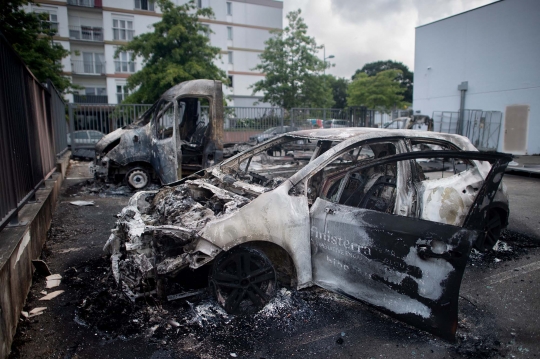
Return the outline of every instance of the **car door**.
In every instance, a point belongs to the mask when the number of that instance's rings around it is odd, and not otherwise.
[[[151,163],[163,184],[171,183],[181,178],[181,151],[180,146],[177,146],[178,116],[178,107],[176,102],[163,100],[158,105],[155,112],[153,122],[151,127],[152,135],[152,150]]]
[[[442,154],[438,151],[437,156],[450,158],[461,157],[494,162],[492,168],[469,210],[469,214],[463,226],[456,226],[415,218],[416,208],[410,208],[408,216],[399,215],[401,210],[397,208],[398,197],[408,199],[409,206],[414,207],[418,203],[414,183],[413,161],[420,157],[426,158],[435,157],[433,153],[406,153],[373,160],[352,168],[347,174],[332,185],[327,195],[321,194],[315,201],[310,210],[313,282],[319,286],[365,302],[405,322],[449,340],[453,340],[457,326],[458,294],[464,270],[472,244],[478,235],[483,221],[483,209],[492,200],[510,157],[499,154],[483,154],[476,152],[463,152],[449,151]]]

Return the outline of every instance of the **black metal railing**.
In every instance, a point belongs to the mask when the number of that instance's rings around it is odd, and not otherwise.
[[[87,7],[94,7],[95,5],[95,1],[93,0],[69,0],[67,1],[68,5],[78,6]]]
[[[48,80],[46,85],[50,95],[50,101],[48,101],[48,112],[52,118],[54,141],[54,149],[57,157],[62,155],[68,150],[67,137],[69,129],[68,120],[66,116],[66,106],[62,96],[54,86],[52,82]]]
[[[99,27],[85,26],[73,26],[69,25],[69,37],[72,39],[102,42],[103,40],[103,28]]]
[[[9,223],[16,224],[17,220],[17,213],[28,200],[35,196],[35,192],[56,168],[55,136],[55,121],[61,120],[65,122],[65,114],[57,102],[56,93],[50,91],[36,79],[3,35],[0,34],[0,75],[3,80],[0,84],[0,163],[2,167],[0,171],[0,230]]]
[[[108,102],[108,96],[102,95],[84,95],[74,94],[74,103],[83,104],[107,104]]]
[[[99,75],[105,74],[106,69],[105,62],[91,61],[79,61],[75,60],[71,62],[72,69],[72,73],[76,74]]]

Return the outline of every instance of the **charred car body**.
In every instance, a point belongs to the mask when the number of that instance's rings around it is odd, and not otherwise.
[[[208,270],[210,286],[218,302],[229,312],[250,312],[260,308],[272,298],[279,282],[299,289],[316,285],[368,303],[402,320],[447,339],[453,339],[456,330],[459,288],[467,259],[473,245],[481,249],[494,245],[508,218],[508,200],[501,179],[511,155],[478,152],[466,137],[420,131],[350,128],[300,131],[282,135],[243,152],[221,163],[156,191],[137,192],[119,215],[119,220],[104,248],[111,253],[112,270],[116,280],[131,298],[152,294],[165,298],[175,294],[171,285],[175,279],[193,275],[192,271]]]
[[[96,154],[93,170],[96,176],[112,180],[124,179],[133,188],[144,188],[154,175],[163,183],[170,183],[182,178],[182,173],[192,173],[222,160],[223,145],[221,141],[223,130],[223,109],[222,82],[212,80],[194,80],[179,84],[166,91],[162,96],[136,123],[126,126],[107,135],[95,145]],[[201,101],[207,101],[210,110],[206,116],[201,110]]]

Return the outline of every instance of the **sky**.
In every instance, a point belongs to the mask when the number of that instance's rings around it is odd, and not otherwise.
[[[366,63],[382,60],[391,60],[402,62],[414,71],[414,63],[415,27],[438,20],[494,2],[494,0],[284,0],[284,15],[283,26],[287,26],[286,14],[291,11],[301,9],[303,18],[308,26],[308,35],[314,37],[319,45],[325,45],[327,58],[330,54],[336,57],[330,60],[335,66],[326,71],[336,76],[349,78]],[[323,55],[322,49],[320,53],[321,59]]]

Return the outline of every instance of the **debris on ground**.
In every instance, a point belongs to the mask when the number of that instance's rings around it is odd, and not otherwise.
[[[50,300],[55,298],[61,294],[64,293],[64,290],[58,290],[53,292],[52,292],[39,299],[40,300]]]
[[[93,206],[95,205],[95,201],[72,201],[70,202],[72,205],[79,206]]]
[[[98,196],[102,198],[107,197],[115,197],[122,196],[129,197],[140,190],[134,190],[126,184],[120,183],[119,184],[109,183],[99,179],[88,179],[86,180],[71,186],[66,189],[66,196],[73,197]],[[157,190],[160,186],[155,183],[151,183],[142,190]]]
[[[54,275],[47,276],[46,279],[46,288],[48,289],[56,287],[60,285],[62,277],[60,274],[52,274]]]
[[[506,229],[501,232],[500,240],[497,242],[492,250],[485,252],[480,252],[475,249],[473,249],[470,256],[469,263],[472,266],[495,266],[497,263],[514,260],[524,255],[527,255],[530,249],[540,247],[540,240],[531,237],[508,229]]]
[[[48,276],[52,274],[49,269],[47,263],[42,260],[36,259],[31,261],[38,274],[42,275],[43,276]]]

